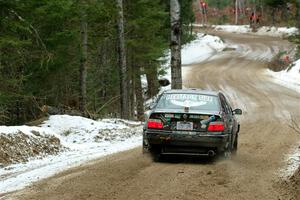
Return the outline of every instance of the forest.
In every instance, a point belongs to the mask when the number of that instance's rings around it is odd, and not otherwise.
[[[119,15],[117,1],[107,0],[0,0],[0,124],[10,125],[28,122],[39,118],[52,109],[58,110],[59,113],[78,114],[93,118],[106,117],[120,117],[121,110],[120,99],[122,91],[120,85],[118,25]],[[141,120],[144,107],[144,101],[156,95],[159,89],[158,74],[166,73],[159,68],[164,61],[161,59],[170,46],[170,1],[164,0],[123,0],[125,49],[127,72],[126,70],[129,113],[128,118]],[[180,0],[181,11],[182,44],[186,43],[192,39],[191,24],[195,22],[195,15],[197,11],[195,4],[199,1],[187,0]],[[299,18],[299,4],[294,0],[261,0],[253,3],[259,3],[256,5],[265,5],[267,10],[277,9],[286,9],[287,2],[295,4],[296,11],[293,16],[291,25],[295,25]],[[218,1],[208,0],[209,5],[217,8],[230,7],[234,6],[234,0]],[[144,90],[141,83],[141,75],[146,77],[148,87]],[[83,92],[82,85],[86,85]],[[87,76],[83,81],[82,76]]]

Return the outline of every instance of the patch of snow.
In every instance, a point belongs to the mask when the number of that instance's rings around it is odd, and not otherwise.
[[[214,25],[212,26],[215,30],[220,31],[222,31],[234,33],[248,33],[252,32],[252,31],[249,25]]]
[[[69,148],[69,150],[62,152],[57,155],[53,155],[40,159],[31,159],[29,162],[10,165],[4,168],[0,168],[0,192],[5,193],[24,188],[34,182],[51,176],[66,169],[77,166],[87,161],[102,157],[110,154],[130,149],[141,145],[142,135],[142,124],[139,122],[135,122],[117,119],[105,119],[98,121],[76,116],[60,115],[51,116],[51,117],[39,127],[20,126],[16,127],[10,127],[0,126],[0,134],[14,134],[19,131],[31,135],[32,130],[37,131],[40,133],[54,135],[59,138],[63,146]]]
[[[214,53],[222,51],[226,46],[225,45],[223,41],[217,36],[207,35],[200,33],[198,33],[196,39],[189,43],[183,46],[182,51],[182,65],[190,65],[195,63],[199,63],[207,59],[213,55]]]
[[[300,146],[298,145],[296,145],[286,157],[286,161],[287,165],[282,169],[279,172],[280,177],[284,179],[285,180],[289,180],[294,174],[298,169],[300,165]]]
[[[200,63],[208,59],[213,56],[216,52],[221,52],[226,46],[220,37],[216,36],[208,35],[202,33],[198,33],[196,36],[195,40],[194,40],[187,44],[183,45],[182,50],[182,65],[189,65],[197,63]],[[170,49],[166,54],[164,58],[161,59],[166,60],[168,61],[161,67],[166,73],[165,75],[161,76],[158,77],[161,78],[165,78],[171,81],[171,54]],[[163,88],[163,90],[170,89],[170,86],[168,86]]]
[[[275,72],[268,69],[266,70],[266,74],[272,77],[272,80],[276,83],[296,91],[300,93],[300,59],[295,62],[287,69],[279,72]],[[298,144],[297,146],[293,148],[291,152],[286,156],[286,160],[287,164],[284,168],[280,170],[280,176],[285,180],[289,180],[289,179],[295,172],[299,167],[300,165],[300,148]]]
[[[214,36],[201,33],[197,33],[196,37],[194,40],[187,44],[183,45],[181,53],[182,58],[182,65],[189,65],[197,63],[200,63],[208,59],[213,56],[216,52],[221,52],[224,48],[225,50],[226,46],[219,36]],[[162,69],[166,71],[166,75],[158,77],[161,78],[166,78],[171,81],[171,54],[170,49],[166,54],[164,58],[161,59],[166,60],[168,61],[163,65],[162,64]]]
[[[212,26],[215,30],[220,31],[222,31],[234,33],[240,33],[244,34],[245,33],[257,35],[263,35],[277,37],[285,37],[299,34],[299,29],[295,27],[288,28],[286,27],[278,27],[270,26],[272,27],[266,26],[258,27],[257,32],[253,32],[249,25],[214,25]]]
[[[38,132],[43,135],[50,135],[57,136],[57,134],[50,129],[46,127],[45,128],[37,127],[24,126],[26,125],[22,126],[0,126],[0,134],[7,135],[13,135],[18,133],[21,132],[29,136],[34,137],[38,137],[32,132]]]
[[[266,72],[266,74],[272,77],[274,82],[278,84],[282,85],[296,91],[300,93],[300,59],[295,62],[294,62],[292,66],[285,70],[279,72],[275,72],[271,70],[267,69]]]

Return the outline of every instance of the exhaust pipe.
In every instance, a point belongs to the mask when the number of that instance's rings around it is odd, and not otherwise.
[[[211,157],[215,156],[216,154],[213,150],[209,150],[208,152],[208,156]]]

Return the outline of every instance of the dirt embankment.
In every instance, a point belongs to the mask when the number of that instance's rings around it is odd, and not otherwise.
[[[36,157],[41,157],[49,155],[52,155],[57,153],[63,148],[60,143],[60,140],[54,136],[44,135],[36,131],[32,131],[32,136],[26,134],[20,131],[19,132],[10,134],[0,134],[0,168],[10,164],[15,163],[26,162],[29,158]]]
[[[289,179],[281,181],[279,185],[280,185],[282,193],[282,198],[280,199],[286,200],[284,199],[297,200],[300,198],[300,167]]]

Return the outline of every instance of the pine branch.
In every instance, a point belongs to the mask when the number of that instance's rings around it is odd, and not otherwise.
[[[9,9],[9,11],[13,14],[21,21],[28,25],[32,31],[33,31],[35,36],[36,36],[38,42],[42,47],[45,52],[46,52],[47,58],[47,64],[50,61],[51,57],[51,55],[47,49],[46,45],[45,44],[41,38],[39,33],[35,27],[34,29],[34,26],[23,18],[23,17],[18,14],[15,10]]]

